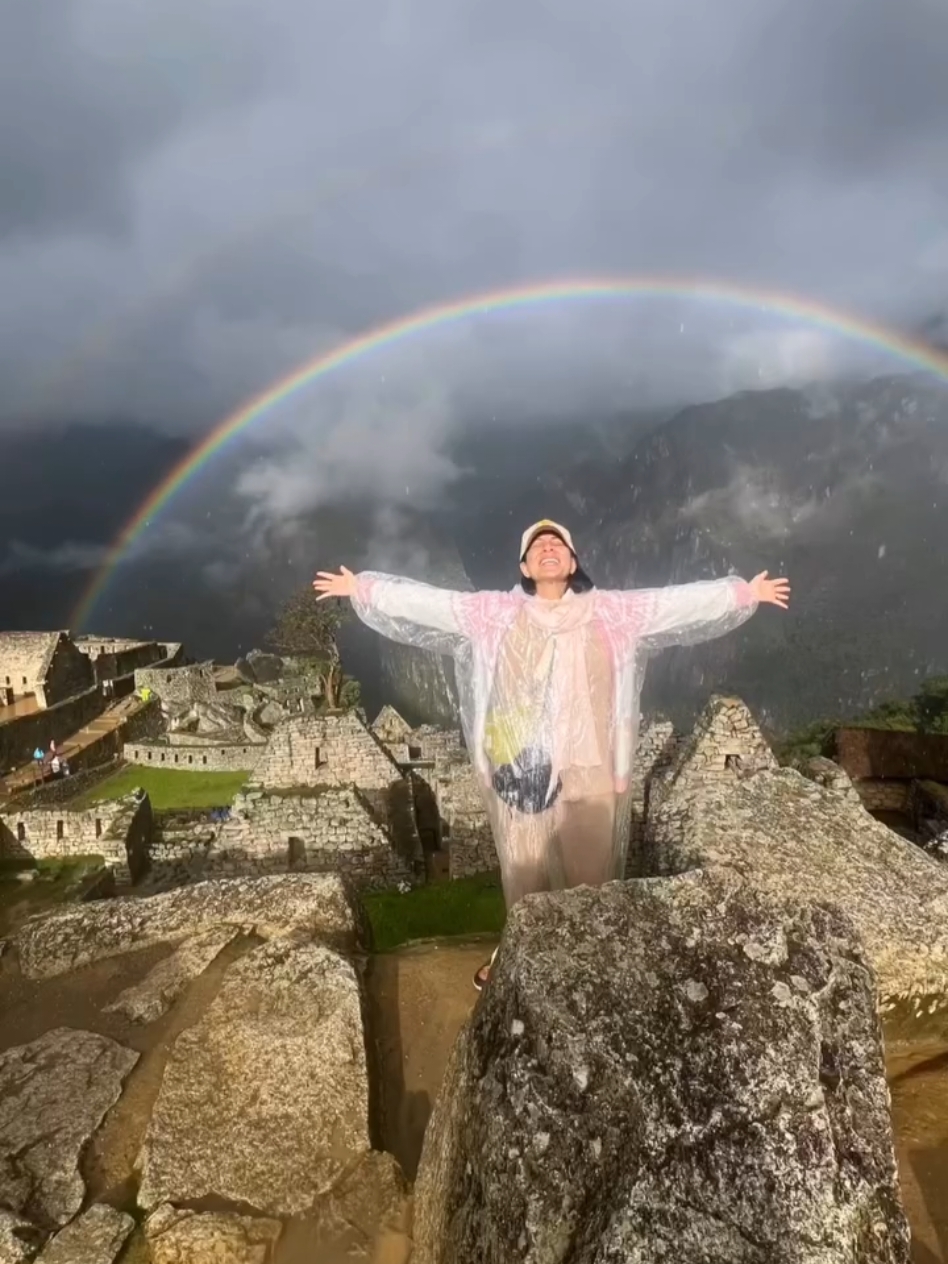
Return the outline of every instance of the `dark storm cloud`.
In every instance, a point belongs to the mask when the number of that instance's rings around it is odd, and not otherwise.
[[[61,231],[134,232],[133,208],[127,184],[128,173],[166,139],[215,110],[240,105],[258,88],[267,68],[247,36],[248,5],[231,5],[232,21],[219,3],[185,8],[174,0],[157,22],[135,1],[124,5],[75,0],[48,5],[23,2],[4,6],[0,27],[0,235],[36,236]]]
[[[948,11],[939,0],[637,0],[523,0],[390,0],[370,8],[303,1],[76,0],[6,6],[0,32],[0,343],[1,417],[136,416],[189,433],[200,431],[279,375],[349,335],[428,303],[517,281],[594,271],[698,273],[801,293],[889,320],[920,320],[943,305],[948,288]],[[426,452],[426,496],[455,477],[444,439],[473,418],[501,410],[538,418],[590,402],[614,408],[822,376],[838,368],[841,345],[813,328],[788,327],[753,311],[638,303],[478,323],[355,365],[334,384],[299,397],[266,429],[292,445],[239,484],[256,505],[284,514],[336,489],[391,494],[405,483],[404,443]]]

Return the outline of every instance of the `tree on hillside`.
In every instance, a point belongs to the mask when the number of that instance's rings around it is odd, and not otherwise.
[[[267,644],[282,655],[305,659],[320,680],[326,705],[329,709],[348,708],[359,705],[360,689],[357,681],[345,678],[338,646],[338,633],[351,616],[351,609],[346,602],[336,600],[320,602],[311,586],[307,585],[290,596],[281,608],[274,626],[266,637]]]

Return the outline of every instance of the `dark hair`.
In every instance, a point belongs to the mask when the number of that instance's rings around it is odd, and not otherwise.
[[[567,587],[570,591],[578,594],[587,593],[596,586],[577,561],[576,571],[570,576]],[[527,595],[536,595],[537,588],[534,580],[521,574],[521,587]]]

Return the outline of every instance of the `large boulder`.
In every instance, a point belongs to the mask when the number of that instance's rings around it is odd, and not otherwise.
[[[123,1081],[140,1056],[102,1035],[59,1027],[27,1045],[13,1047],[0,1055],[0,1207],[27,1217],[47,1230],[67,1223],[80,1210],[86,1190],[80,1170],[80,1155],[108,1111],[120,1097]]]
[[[13,940],[23,973],[34,979],[56,975],[102,959],[161,942],[175,943],[203,931],[228,927],[267,939],[299,931],[347,953],[366,945],[368,934],[362,908],[350,885],[339,875],[294,874],[252,879],[246,878],[211,880],[146,898],[132,897],[72,906],[26,925]]]
[[[512,910],[488,989],[455,1047],[427,1133],[416,1187],[414,1264],[669,1264],[908,1264],[909,1230],[899,1201],[880,1028],[875,1010],[872,972],[852,925],[837,909],[772,901],[731,875],[693,875],[528,897]]]
[[[876,973],[881,1013],[887,1018],[887,1033],[893,1042],[900,1031],[919,1037],[921,1021],[943,1025],[948,999],[948,868],[870,816],[843,770],[825,760],[814,762],[811,777],[776,766],[745,707],[734,699],[716,698],[707,708],[690,739],[682,744],[670,767],[651,781],[646,829],[646,872],[654,876],[674,874],[700,867],[727,868],[747,876],[755,885],[779,898],[792,898],[805,891],[810,899],[836,902],[855,923]]]
[[[35,1225],[21,1217],[0,1209],[0,1264],[31,1264],[46,1239],[46,1234]]]
[[[144,1231],[149,1249],[151,1264],[250,1264],[264,1264],[272,1258],[272,1250],[281,1233],[282,1223],[277,1220],[174,1208],[166,1204],[158,1208],[146,1221]]]
[[[54,1236],[36,1260],[36,1264],[114,1264],[135,1224],[132,1217],[108,1205],[95,1204]]]
[[[196,1025],[179,1034],[170,1054],[139,1159],[142,1175],[138,1202],[148,1209],[162,1202],[191,1204],[212,1197],[269,1214],[290,1215],[311,1211],[355,1162],[369,1153],[368,1082],[359,980],[352,965],[322,945],[283,938],[258,947],[227,968],[218,996]]]

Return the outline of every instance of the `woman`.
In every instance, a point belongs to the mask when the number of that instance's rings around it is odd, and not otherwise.
[[[790,590],[785,579],[770,580],[765,571],[749,583],[736,577],[657,589],[598,591],[581,569],[569,530],[547,519],[525,530],[520,547],[521,586],[507,592],[460,593],[371,572],[319,572],[313,584],[321,598],[349,598],[361,620],[389,639],[454,656],[462,722],[468,749],[481,782],[497,849],[507,909],[528,893],[586,884],[595,885],[624,876],[629,822],[629,782],[637,735],[640,695],[648,653],[660,646],[694,644],[738,628],[763,602],[786,609]],[[491,963],[479,969],[474,986],[484,987]]]

